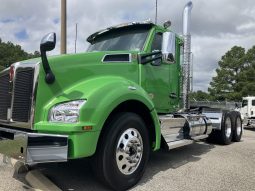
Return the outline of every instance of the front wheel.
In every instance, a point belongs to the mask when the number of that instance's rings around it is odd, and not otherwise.
[[[93,166],[96,174],[101,180],[115,190],[126,190],[131,187],[135,185],[140,179],[145,171],[145,167],[148,161],[150,148],[148,132],[144,122],[137,114],[131,113],[121,113],[116,115],[106,127],[102,139],[99,143],[97,152],[94,158]]]

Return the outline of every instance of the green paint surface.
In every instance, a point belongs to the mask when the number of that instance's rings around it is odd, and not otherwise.
[[[168,113],[174,111],[179,107],[180,87],[180,50],[179,39],[177,36],[176,55],[176,63],[172,64],[167,64],[163,63],[159,66],[153,66],[149,63],[145,65],[138,64],[138,54],[147,53],[151,51],[151,44],[156,31],[166,32],[162,27],[154,26],[149,33],[143,51],[118,51],[96,52],[89,52],[71,55],[62,55],[53,57],[49,57],[49,63],[56,77],[56,81],[51,85],[44,83],[45,74],[41,65],[40,69],[36,99],[34,129],[39,132],[47,133],[69,135],[69,158],[78,158],[92,156],[95,152],[99,136],[107,118],[114,109],[120,104],[129,100],[135,100],[144,104],[149,110],[154,123],[156,138],[153,149],[156,150],[160,148],[160,139],[161,137],[159,119],[157,113]],[[86,99],[87,101],[81,108],[79,123],[73,124],[53,123],[48,121],[49,113],[50,109],[55,105],[62,102],[71,101],[81,99]],[[117,54],[120,53],[130,53],[132,56],[132,62],[113,62],[103,63],[102,60],[106,54]],[[168,95],[174,91],[178,98],[172,100]],[[93,130],[85,131],[82,128],[85,126],[92,126]],[[130,86],[135,87],[135,90],[130,90]]]

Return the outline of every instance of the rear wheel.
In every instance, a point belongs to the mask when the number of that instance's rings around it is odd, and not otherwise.
[[[144,122],[137,114],[131,113],[122,113],[115,116],[107,126],[101,142],[99,143],[97,152],[95,156],[92,164],[95,172],[98,177],[105,183],[115,190],[125,190],[135,185],[139,181],[143,174],[149,157],[149,138],[147,129]]]
[[[242,124],[242,122],[241,117],[239,112],[233,112],[233,119],[234,123],[233,136],[232,140],[236,142],[239,142],[241,139],[243,131]]]
[[[223,117],[221,125],[221,131],[217,133],[219,133],[219,138],[221,143],[225,145],[227,145],[231,143],[233,135],[233,131],[234,123],[233,119],[230,113],[226,113],[222,115],[224,116]]]

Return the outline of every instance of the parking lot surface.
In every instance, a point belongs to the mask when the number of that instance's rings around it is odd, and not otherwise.
[[[145,173],[142,179],[135,187],[130,190],[135,191],[185,191],[183,190],[195,191],[255,191],[255,129],[249,129],[244,131],[242,142],[232,144],[225,146],[200,142],[184,147],[169,151],[161,151],[151,154],[150,160]],[[108,190],[105,186],[101,185],[92,174],[88,160],[76,160],[67,163],[49,164],[39,165],[35,168],[39,169],[61,189],[69,191],[101,191]],[[0,190],[29,190],[24,179],[24,175],[16,175],[13,171],[11,165],[2,163],[2,155],[0,161]]]

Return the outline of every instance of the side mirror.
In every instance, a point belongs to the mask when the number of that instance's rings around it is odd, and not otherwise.
[[[176,37],[174,33],[170,32],[167,32],[163,33],[162,52],[162,56],[163,62],[168,63],[170,64],[175,63],[175,52],[176,40],[175,42]]]
[[[54,49],[56,45],[56,34],[54,33],[50,33],[46,35],[42,38],[40,45],[41,52],[42,51],[50,51]]]
[[[54,33],[50,33],[48,34],[42,38],[40,45],[41,57],[43,66],[45,73],[45,79],[46,83],[50,84],[54,83],[55,79],[55,76],[52,71],[47,58],[46,52],[54,49],[56,45],[56,34]]]

